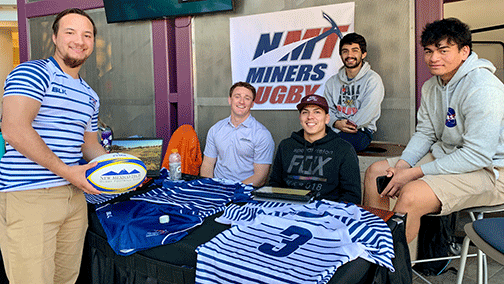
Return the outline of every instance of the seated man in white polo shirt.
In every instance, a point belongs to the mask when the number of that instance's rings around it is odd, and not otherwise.
[[[256,95],[256,91],[254,87],[248,83],[244,82],[237,82],[230,89],[228,101],[231,107],[231,115],[212,126],[207,135],[206,144],[204,152],[203,162],[200,171],[200,175],[206,177],[213,177],[237,181],[259,187],[263,185],[266,181],[273,158],[274,150],[274,142],[269,131],[251,115],[251,111]]]

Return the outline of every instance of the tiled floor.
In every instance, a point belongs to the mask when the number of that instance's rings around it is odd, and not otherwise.
[[[457,277],[457,273],[460,263],[459,259],[453,259],[449,265],[446,272],[438,276],[422,276],[431,283],[435,284],[442,283],[456,283]],[[488,284],[504,284],[504,267],[487,256],[488,268]],[[477,283],[477,257],[469,257],[467,261],[463,280],[462,284],[473,284]],[[466,235],[463,230],[463,226],[472,220],[466,215],[459,213],[456,229],[456,235],[462,237]],[[413,284],[424,284],[429,283],[414,274],[413,279]],[[494,213],[485,215],[485,218],[496,217],[504,217],[504,213]],[[476,253],[476,248],[470,245],[469,254],[473,254]]]

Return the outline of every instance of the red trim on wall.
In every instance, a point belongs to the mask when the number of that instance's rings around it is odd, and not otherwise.
[[[443,0],[416,0],[415,3],[415,38],[416,62],[415,66],[416,96],[416,111],[419,108],[421,99],[421,89],[423,84],[432,76],[429,71],[423,59],[424,50],[420,43],[420,37],[425,25],[432,22],[443,18]]]
[[[193,94],[191,36],[191,17],[182,17],[174,19],[153,21],[153,50],[155,93],[156,107],[156,133],[158,137],[163,137],[167,142],[173,133],[180,125],[187,124],[194,126],[194,105]],[[165,150],[167,146],[165,143]]]
[[[28,17],[26,16],[25,7],[28,4],[25,4],[25,0],[17,0],[18,25],[19,41],[19,52],[20,62],[26,62],[29,58],[29,47],[28,42],[29,34],[27,29],[28,23]]]
[[[193,92],[192,65],[192,52],[191,23],[192,17],[175,18],[176,60],[176,76],[177,102],[178,106],[177,115],[178,125],[189,124],[194,126],[194,115]]]
[[[169,92],[168,67],[169,59],[167,49],[169,45],[168,35],[169,33],[169,28],[172,24],[172,21],[164,20],[156,20],[152,22],[153,63],[154,73],[155,108],[156,116],[156,136],[164,138],[165,141],[169,141],[169,139],[174,130],[170,124],[170,116],[171,114],[169,106],[170,102]],[[168,143],[166,142],[164,146],[166,148]]]

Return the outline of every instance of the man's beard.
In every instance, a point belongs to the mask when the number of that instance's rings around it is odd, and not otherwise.
[[[83,59],[77,59],[68,57],[70,56],[65,56],[63,59],[65,65],[71,68],[75,68],[81,65],[86,61],[87,57]]]
[[[362,60],[363,59],[359,60],[357,58],[353,58],[351,59],[355,59],[354,65],[348,65],[346,61],[347,60],[343,61],[344,66],[349,69],[353,69],[358,67],[362,64]]]

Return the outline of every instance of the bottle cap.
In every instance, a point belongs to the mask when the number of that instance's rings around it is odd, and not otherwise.
[[[173,153],[178,152],[178,149],[175,148],[170,151]]]
[[[169,215],[163,215],[159,217],[159,221],[161,224],[168,223],[170,220]]]

